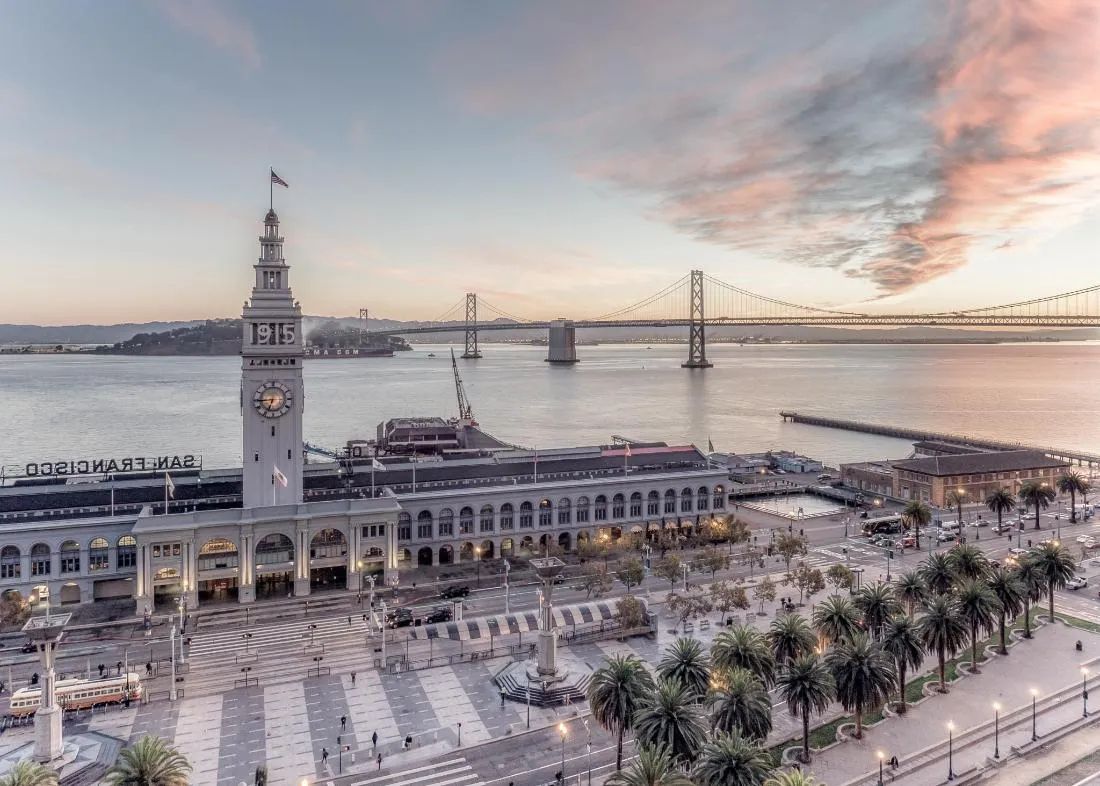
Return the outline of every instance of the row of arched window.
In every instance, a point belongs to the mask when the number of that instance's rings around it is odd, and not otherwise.
[[[52,576],[55,554],[58,562],[58,574],[65,575],[80,573],[82,566],[82,545],[74,540],[65,540],[55,553],[48,544],[40,543],[33,545],[28,553],[30,577]],[[0,579],[23,579],[23,554],[17,546],[9,545],[0,549]],[[105,571],[110,568],[110,542],[102,537],[96,537],[89,542],[87,548],[87,569],[92,572]],[[136,539],[130,535],[123,535],[117,540],[116,569],[136,567]]]

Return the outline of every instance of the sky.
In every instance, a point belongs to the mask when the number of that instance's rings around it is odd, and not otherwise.
[[[431,320],[447,312],[472,290],[486,306],[525,318],[595,317],[644,298],[696,269],[746,290],[793,303],[866,311],[923,312],[996,305],[1100,284],[1100,5],[1093,0],[731,0],[377,1],[102,0],[86,3],[0,1],[0,322],[51,324],[139,322],[235,316],[249,291],[272,167],[291,187],[275,192],[294,289],[306,313]]]

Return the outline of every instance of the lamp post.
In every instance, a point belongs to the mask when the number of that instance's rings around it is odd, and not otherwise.
[[[949,745],[948,768],[948,780],[953,781],[955,777],[953,769],[953,733],[954,725],[952,721],[947,721],[947,727],[949,734]]]
[[[480,559],[481,549],[479,545],[474,548],[475,560],[477,567],[477,587],[480,587]]]
[[[567,730],[564,723],[559,723],[558,727],[558,731],[561,737],[562,742],[561,769],[561,777],[560,782],[565,783],[565,744],[567,736]]]
[[[1038,740],[1037,729],[1037,719],[1036,706],[1038,690],[1034,688],[1030,690],[1032,698],[1032,734],[1031,738],[1033,742]]]
[[[884,780],[883,775],[883,771],[884,759],[885,755],[883,751],[879,750],[877,753],[878,763],[879,769],[878,786],[883,786]]]
[[[648,579],[650,569],[650,563],[652,548],[647,542],[643,547],[643,550],[645,557],[643,568],[643,584],[645,588],[646,598],[650,598]]]
[[[184,611],[186,607],[187,597],[187,584],[183,583],[183,590],[177,600],[177,604],[179,616],[180,642],[180,660],[181,664],[186,664],[186,655],[184,647],[184,635],[186,628],[184,616]]]
[[[372,574],[367,577],[369,592],[369,606],[371,610],[373,610],[375,597],[374,595],[375,581],[375,576]]]
[[[509,582],[510,564],[509,560],[503,559],[504,575],[505,603],[505,613],[510,614],[510,587]]]
[[[999,760],[999,714],[1001,706],[998,702],[994,702],[993,706],[995,714],[995,745],[994,758]]]
[[[526,725],[527,729],[530,729],[530,709],[531,705],[530,680],[530,674],[527,675],[526,694],[526,711],[527,709]]]
[[[1088,694],[1087,685],[1087,677],[1089,672],[1086,667],[1081,667],[1082,681],[1083,716],[1083,717],[1087,718],[1089,713],[1087,707]]]
[[[246,633],[241,635],[241,637],[245,642],[245,654],[248,655],[249,653],[249,649],[250,639],[253,637],[253,633]]]
[[[171,669],[170,701],[175,702],[178,697],[176,682],[176,665],[175,648],[176,628],[174,623],[170,630]]]
[[[587,741],[586,745],[587,753],[588,782],[588,786],[591,786],[592,779],[591,756],[592,749],[591,730],[587,719],[583,720],[584,727],[587,733]]]
[[[688,566],[686,563],[681,566],[682,567],[684,584],[684,590],[687,591],[688,577]]]

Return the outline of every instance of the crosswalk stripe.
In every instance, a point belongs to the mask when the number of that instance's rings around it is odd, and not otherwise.
[[[450,786],[454,784],[472,783],[478,781],[477,773],[473,769],[463,758],[455,761],[421,767],[353,782],[350,786],[414,786],[428,781],[434,786]],[[423,773],[410,778],[414,773]]]

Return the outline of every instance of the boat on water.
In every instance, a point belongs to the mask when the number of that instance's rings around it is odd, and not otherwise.
[[[436,357],[435,353],[428,353],[427,357],[430,358],[434,358]]]

